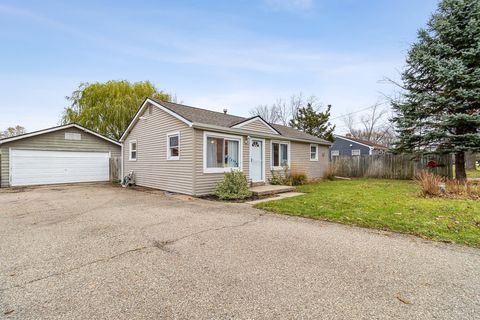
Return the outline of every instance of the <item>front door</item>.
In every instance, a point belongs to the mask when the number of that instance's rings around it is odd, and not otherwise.
[[[263,162],[263,140],[251,139],[250,146],[250,178],[253,182],[264,181]]]

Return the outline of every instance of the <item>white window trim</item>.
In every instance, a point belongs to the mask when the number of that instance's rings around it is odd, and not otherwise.
[[[340,156],[340,150],[331,150],[331,154],[332,158],[334,156]],[[336,154],[333,154],[333,152],[336,152]]]
[[[257,138],[253,138],[249,139],[249,158],[250,156],[249,163],[249,179],[253,181],[252,182],[266,182],[266,174],[265,170],[266,152],[265,139]],[[251,168],[250,166],[251,162],[252,148],[251,144],[252,140],[259,141],[263,142],[262,143],[262,179],[257,181],[254,181],[252,180],[251,175]]]
[[[180,160],[180,133],[178,130],[177,132],[173,132],[167,133],[167,148],[166,153],[167,151],[167,155],[166,159],[169,160]],[[173,136],[178,136],[178,156],[170,156],[170,137],[172,137]]]
[[[243,136],[230,135],[221,133],[204,131],[203,152],[203,173],[221,173],[230,172],[236,170],[243,172]],[[207,137],[219,138],[233,140],[237,140],[239,143],[239,167],[235,168],[228,167],[226,168],[207,168]]]
[[[318,161],[319,159],[319,152],[318,145],[316,144],[310,144],[310,148],[309,153],[310,161]],[[316,151],[315,158],[312,159],[311,156],[312,152],[311,151],[312,146],[313,147],[317,148],[315,149]]]
[[[130,140],[129,143],[129,161],[137,161],[138,157],[138,145],[137,140]],[[136,152],[136,156],[134,160],[131,156],[132,154],[132,144],[135,143],[136,145],[136,149],[134,151]]]
[[[282,141],[272,140],[271,143],[270,157],[271,159],[270,163],[271,167],[271,170],[283,170],[283,166],[274,166],[273,151],[273,144],[276,143],[281,144],[279,145],[284,144],[288,145],[287,156],[287,163],[289,168],[291,168],[291,149],[290,142],[288,141]],[[279,151],[280,153],[281,151],[281,147]]]
[[[360,156],[361,154],[361,150],[359,149],[352,149],[351,151],[351,155],[354,156]],[[357,152],[359,153],[354,155],[353,152],[355,151],[359,151]]]

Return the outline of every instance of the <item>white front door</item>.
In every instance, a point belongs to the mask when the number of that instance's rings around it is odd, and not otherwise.
[[[264,177],[263,166],[264,168],[263,159],[263,154],[264,150],[263,145],[263,140],[251,139],[250,144],[250,178],[253,182],[264,181]]]

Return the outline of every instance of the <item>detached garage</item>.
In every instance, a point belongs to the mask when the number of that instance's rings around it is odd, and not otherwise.
[[[121,150],[121,144],[115,141],[76,124],[69,124],[0,140],[0,187],[11,187],[33,185],[68,183],[109,181],[113,177],[119,177]]]

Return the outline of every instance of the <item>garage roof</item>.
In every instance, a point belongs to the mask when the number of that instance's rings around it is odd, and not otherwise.
[[[119,146],[122,146],[119,142],[104,136],[84,127],[79,125],[75,123],[70,123],[72,124],[68,124],[41,130],[28,133],[7,138],[0,139],[0,144],[4,144],[10,142],[27,138],[39,135],[56,131],[70,128],[74,127],[78,129],[96,136]]]

